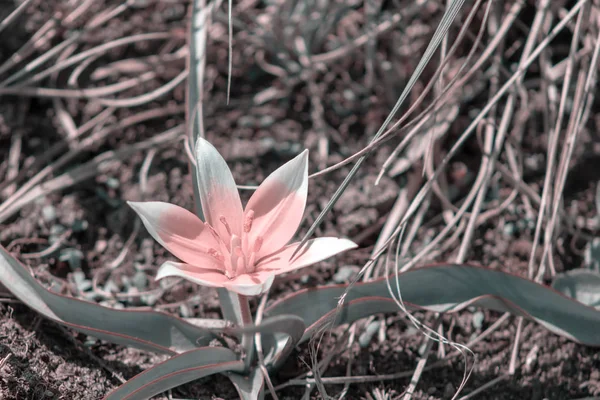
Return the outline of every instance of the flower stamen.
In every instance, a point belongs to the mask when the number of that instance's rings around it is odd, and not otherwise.
[[[239,275],[247,273],[247,261],[245,256],[241,247],[236,247],[235,250],[236,254],[238,258],[238,268],[237,274]],[[240,263],[239,261],[243,261]]]
[[[254,212],[253,210],[248,210],[246,214],[245,220],[243,226],[244,231],[245,233],[249,233],[252,227],[253,222],[255,213]]]
[[[240,256],[240,252],[236,250],[240,248],[241,242],[240,238],[234,234],[231,238],[230,245],[230,257],[231,271],[232,277],[238,276],[238,260]],[[242,255],[243,257],[243,252]]]
[[[259,251],[262,246],[263,242],[263,238],[262,236],[258,236],[255,240],[253,248],[249,255],[247,265],[246,263],[247,273],[251,273],[255,271],[257,269],[256,268],[255,264],[258,251]]]
[[[222,214],[219,218],[220,221],[224,226],[226,230],[229,235],[232,235],[231,229],[226,219]]]

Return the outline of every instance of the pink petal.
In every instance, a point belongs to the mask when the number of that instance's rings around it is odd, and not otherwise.
[[[198,138],[196,145],[196,156],[197,164],[196,168],[199,192],[203,211],[206,222],[212,226],[227,243],[230,237],[230,232],[241,237],[243,212],[241,201],[237,188],[230,170],[225,161],[212,144],[202,138]],[[222,222],[223,218],[230,229]]]
[[[155,278],[157,280],[167,277],[180,277],[199,285],[211,287],[224,287],[230,280],[221,272],[206,269],[187,264],[168,261],[161,265]]]
[[[258,270],[271,272],[277,275],[285,273],[305,267],[323,260],[340,253],[357,247],[355,243],[347,239],[331,237],[325,237],[309,240],[300,252],[294,256],[291,261],[290,258],[300,243],[298,242],[287,246],[282,250],[259,261]]]
[[[254,217],[249,235],[251,245],[258,236],[262,236],[264,244],[258,254],[259,257],[272,253],[280,249],[290,241],[298,228],[303,216],[307,198],[308,180],[308,150],[305,151],[279,168],[266,178],[250,199],[246,207],[245,226],[248,227],[248,212],[253,211]]]
[[[247,296],[256,296],[266,292],[269,290],[273,282],[275,275],[269,271],[256,271],[253,273],[240,275],[234,278],[224,285],[224,287],[231,291]]]
[[[218,249],[219,245],[206,225],[195,215],[183,208],[172,204],[161,202],[127,202],[140,217],[144,225],[153,238],[174,255],[185,262],[202,266],[209,269],[223,270],[224,265],[208,253],[211,249]]]
[[[241,275],[232,279],[227,278],[223,273],[204,269],[189,264],[170,262],[165,262],[159,269],[155,279],[158,280],[167,277],[180,277],[197,284],[209,287],[223,287],[231,291],[248,296],[253,296],[261,294],[268,291],[274,279],[274,274],[267,271],[258,271],[251,274],[247,274]]]

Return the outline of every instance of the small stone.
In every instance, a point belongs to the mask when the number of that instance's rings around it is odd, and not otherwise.
[[[106,179],[106,185],[110,188],[114,189],[118,189],[120,186],[120,181],[113,177]]]
[[[350,101],[354,101],[356,98],[356,96],[352,90],[348,89],[347,89],[343,91],[343,96],[346,100]]]
[[[84,272],[80,270],[77,270],[72,273],[73,279],[76,285],[79,292],[84,292],[90,289],[91,289],[92,285],[91,281],[87,279]]]
[[[419,331],[416,327],[412,326],[410,326],[406,329],[405,334],[407,336],[413,336],[420,332]]]
[[[116,293],[120,292],[119,288],[117,286],[114,282],[113,280],[108,280],[105,284],[103,288],[104,291],[107,292],[112,293]]]
[[[480,330],[482,329],[483,324],[485,317],[484,313],[482,311],[478,311],[473,314],[472,319],[472,324],[475,329]]]
[[[122,276],[121,281],[121,283],[124,288],[128,290],[132,285],[132,282],[129,276]]]
[[[503,228],[503,235],[508,238],[512,238],[515,236],[516,228],[514,224],[510,223],[506,223]]]
[[[246,128],[253,127],[255,124],[254,117],[246,115],[247,116],[243,116],[238,119],[238,126],[241,127]]]
[[[89,225],[87,221],[85,220],[75,220],[72,225],[72,231],[75,232],[81,232],[86,231]]]
[[[43,207],[42,211],[42,215],[45,221],[47,222],[51,222],[55,220],[57,216],[55,207],[51,205],[47,205]]]
[[[366,328],[364,332],[360,335],[358,341],[361,348],[367,348],[373,336],[377,333],[381,326],[381,322],[376,320],[377,321],[372,321]]]
[[[275,120],[272,116],[268,115],[263,115],[265,116],[260,117],[259,122],[259,126],[262,128],[266,128],[272,126],[275,121]]]
[[[54,239],[54,241],[58,239],[58,237],[66,231],[65,227],[59,224],[55,224],[50,228],[49,237],[49,241],[52,245]]]
[[[160,295],[158,294],[148,294],[140,296],[140,300],[145,304],[148,306],[152,306],[157,302],[160,297]]]
[[[181,317],[185,318],[189,318],[193,315],[192,314],[190,307],[186,304],[181,304],[179,307],[179,312]]]
[[[94,250],[99,253],[103,253],[105,251],[108,246],[108,244],[106,240],[102,240],[102,239],[97,241],[94,247]]]
[[[139,294],[139,290],[135,287],[129,287],[127,290],[127,294],[131,296],[126,299],[129,304],[136,305],[136,306],[141,305],[142,300],[140,298]]]
[[[76,270],[81,268],[81,262],[84,257],[83,253],[79,250],[71,248],[67,248],[60,251],[59,260],[63,262],[67,262],[72,270]]]
[[[132,282],[135,288],[136,288],[140,291],[143,291],[147,289],[148,281],[146,274],[142,271],[137,271],[134,275],[132,279]]]
[[[339,268],[337,272],[335,273],[333,277],[333,281],[337,283],[345,283],[347,282],[360,271],[360,267],[356,266],[344,266],[340,268]]]

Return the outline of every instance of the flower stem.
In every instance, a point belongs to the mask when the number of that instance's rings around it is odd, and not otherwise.
[[[245,326],[253,324],[253,319],[250,310],[248,297],[223,289],[218,289],[219,298],[224,319],[232,322],[238,326]],[[244,333],[241,337],[241,345],[245,356],[244,361],[247,371],[250,371],[250,366],[254,360],[255,355],[254,338],[254,334],[250,333]]]

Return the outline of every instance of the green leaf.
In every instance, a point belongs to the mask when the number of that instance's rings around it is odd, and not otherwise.
[[[150,310],[118,310],[55,293],[44,288],[21,263],[0,246],[0,282],[22,302],[47,318],[84,333],[111,342],[131,346],[150,351],[174,354],[206,345],[216,336],[211,332],[188,323],[179,318],[163,313]]]
[[[283,333],[290,337],[293,344],[298,343],[301,338],[302,338],[305,327],[304,321],[299,317],[295,315],[278,315],[264,320],[258,325],[248,325],[241,327],[226,327],[219,330],[224,333],[232,335],[240,335],[244,333],[259,333],[268,335],[278,333]]]
[[[203,377],[217,373],[228,371],[242,371],[244,366],[235,353],[227,348],[213,347],[204,347],[189,351],[171,358],[139,374],[108,394],[104,400],[144,400],[170,389]]]
[[[261,333],[262,345],[265,364],[269,367],[274,368],[286,359],[293,349],[302,339],[306,327],[302,318],[295,315],[279,315],[264,320],[258,325],[249,325],[242,327],[230,327],[222,329],[222,332],[229,334],[239,335],[243,333]]]
[[[576,269],[557,275],[552,283],[552,287],[565,295],[591,307],[600,308],[600,273],[591,270],[581,269]]]
[[[474,266],[446,264],[413,269],[398,275],[399,284],[403,301],[408,309],[424,309],[439,312],[455,312],[470,306],[475,306],[503,312],[510,312],[536,321],[555,333],[591,346],[600,346],[600,311],[569,298],[551,288],[517,276],[499,271]],[[325,323],[332,321],[336,324],[348,323],[373,314],[399,311],[389,294],[385,278],[368,282],[355,284],[345,297],[343,305],[337,310],[338,303],[348,285],[341,285],[304,290],[288,296],[276,302],[265,310],[265,315],[270,316],[293,314],[302,318],[308,327],[302,339],[306,340]],[[395,287],[395,277],[391,276],[392,287]]]
[[[239,395],[241,400],[264,400],[264,380],[263,375],[260,369],[254,368],[248,376],[232,373],[224,374],[231,380]]]

